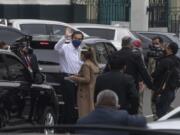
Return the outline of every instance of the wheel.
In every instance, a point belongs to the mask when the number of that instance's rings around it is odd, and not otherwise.
[[[46,107],[46,108],[43,113],[42,117],[40,121],[40,124],[47,126],[52,126],[53,127],[54,126],[56,122],[56,118],[53,110],[52,107]],[[54,129],[45,129],[44,132],[46,134],[54,134]]]

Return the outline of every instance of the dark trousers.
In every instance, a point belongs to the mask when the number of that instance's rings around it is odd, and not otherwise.
[[[175,97],[175,91],[173,90],[166,90],[168,91],[164,91],[161,95],[162,96],[156,97],[156,102],[155,100],[156,106],[156,111],[158,118],[162,117],[164,115],[169,111],[170,111],[170,106],[173,101]]]
[[[61,83],[63,98],[63,99],[65,103],[64,107],[63,108],[63,117],[62,119],[63,123],[68,124],[74,124],[76,121],[77,116],[75,115],[77,115],[75,110],[76,102],[76,94],[77,88],[76,84],[68,80],[64,80],[64,77],[70,76],[69,75],[65,73],[61,73],[60,75]]]

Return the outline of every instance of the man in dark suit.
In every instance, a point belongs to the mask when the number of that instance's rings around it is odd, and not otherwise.
[[[96,80],[95,91],[95,100],[97,95],[100,91],[101,91],[105,89],[110,89],[116,93],[117,93],[119,100],[119,104],[121,104],[121,108],[119,109],[124,109],[128,111],[129,113],[133,114],[137,112],[138,104],[139,100],[138,99],[138,92],[135,85],[133,77],[129,75],[124,73],[125,67],[125,62],[123,57],[121,57],[114,55],[109,61],[110,72],[108,72],[98,76]]]
[[[24,63],[27,68],[33,73],[33,77],[35,78],[37,73],[41,73],[40,72],[36,56],[33,52],[32,48],[31,48],[27,46],[21,46],[20,49],[20,57]]]
[[[36,83],[42,83],[44,81],[44,77],[41,72],[40,72],[38,63],[36,55],[34,54],[32,48],[29,47],[25,45],[23,45],[19,47],[19,52],[17,54],[22,60],[25,65],[32,74],[33,76],[33,81]],[[31,99],[31,106],[29,114],[29,121],[32,121],[33,118],[32,118],[34,110],[35,98],[36,100],[37,93],[34,91],[30,91]],[[22,109],[24,106],[25,105],[22,105]],[[22,113],[21,111],[19,115],[21,116],[21,112]]]
[[[137,89],[139,90],[139,82],[142,81],[146,84],[148,88],[153,89],[153,83],[152,83],[150,75],[148,73],[142,58],[140,53],[136,51],[137,52],[133,51],[133,43],[132,45],[133,40],[129,37],[124,37],[122,41],[122,49],[116,53],[116,55],[123,56],[125,61],[126,61],[126,73],[133,76],[134,79],[136,84]]]
[[[144,82],[147,86],[149,89],[154,90],[154,88],[153,84],[151,80],[151,78],[147,71],[146,67],[144,63],[140,53],[138,51],[134,51],[133,46],[133,42],[134,40],[129,37],[124,37],[122,40],[122,49],[114,53],[111,57],[115,57],[114,56],[121,58],[120,59],[124,58],[123,59],[126,63],[125,62],[126,68],[125,73],[126,73],[132,76],[135,81],[136,86],[136,90],[139,94],[140,87],[139,87],[141,83],[139,82]],[[139,105],[135,106],[138,108],[131,113],[138,113],[138,109]],[[106,66],[106,71],[109,71],[108,66]]]
[[[98,125],[102,125],[121,126],[142,127],[146,127],[146,121],[144,117],[143,116],[133,115],[129,115],[127,111],[123,110],[118,110],[119,106],[118,101],[118,97],[116,93],[110,90],[103,90],[98,94],[97,99],[95,110],[90,113],[86,116],[82,118],[81,118],[77,121],[77,125],[83,125],[87,124],[92,125],[94,124]],[[117,131],[111,131],[103,129],[104,130],[85,130],[81,129],[83,130],[78,130],[77,133],[85,134],[100,135],[117,135],[121,134],[122,135],[126,134],[127,135],[127,132]]]

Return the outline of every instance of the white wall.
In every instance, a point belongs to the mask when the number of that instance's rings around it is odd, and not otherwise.
[[[148,31],[148,13],[146,12],[147,10],[147,8],[149,4],[149,0],[131,0],[131,16],[130,25],[130,29],[134,31]]]
[[[0,4],[34,4],[49,5],[70,5],[71,1],[70,3],[70,0],[0,0]]]

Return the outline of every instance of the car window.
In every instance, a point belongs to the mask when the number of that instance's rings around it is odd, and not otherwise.
[[[33,35],[40,35],[38,34],[44,35],[48,35],[47,29],[46,28],[46,24],[21,24],[20,27],[22,31],[28,34]]]
[[[162,38],[165,43],[169,43],[172,42],[171,39],[170,40],[167,36],[161,35],[157,35],[160,36]]]
[[[48,49],[36,49],[35,48],[34,53],[36,56],[39,63],[39,64],[43,64],[44,66],[44,64],[51,65],[59,65],[59,56],[58,52],[51,49],[52,50]],[[51,54],[48,56],[47,58],[47,54]]]
[[[108,52],[108,55],[110,55],[114,52],[116,51],[115,47],[113,47],[113,45],[109,43],[106,43],[105,45]]]
[[[7,80],[8,78],[7,69],[1,55],[0,56],[0,80]]]
[[[102,43],[96,43],[96,44],[91,46],[95,47],[96,53],[96,57],[99,64],[106,64],[107,62],[107,55],[108,57],[104,44]]]
[[[51,25],[51,31],[52,29],[51,34],[54,35],[64,35],[66,27],[61,25]]]
[[[0,40],[4,41],[5,42],[8,44],[12,44],[13,43],[19,38],[23,36],[24,35],[19,32],[17,32],[12,30],[6,29],[0,29]]]
[[[22,63],[12,56],[10,55],[6,55],[6,63],[8,67],[8,72],[10,77],[9,80],[14,81],[24,81],[26,80],[25,75],[25,70],[26,72],[25,68]]]
[[[115,32],[115,30],[110,29],[96,28],[77,28],[79,29],[85,33],[91,36],[99,37],[102,38],[110,40],[114,40]]]
[[[55,41],[56,43],[59,39],[63,38],[62,37],[65,33],[65,31],[67,27],[62,25],[49,25],[48,29],[49,27],[49,32],[51,36],[51,41]],[[70,30],[72,34],[74,30],[70,28],[69,30]]]

